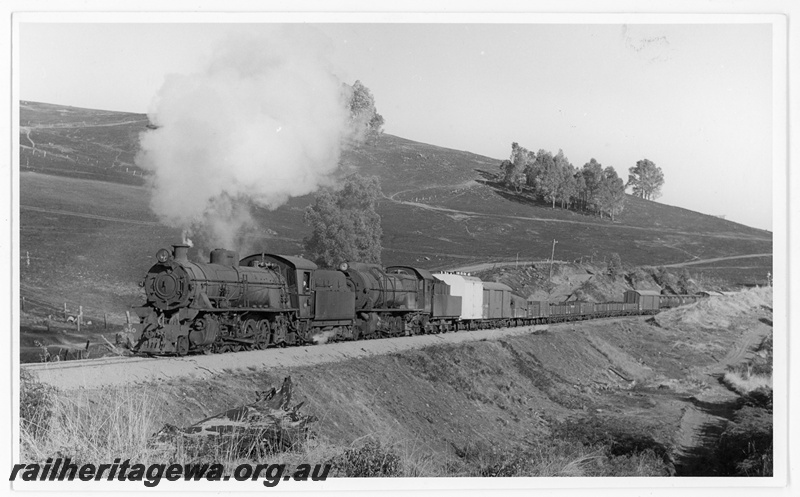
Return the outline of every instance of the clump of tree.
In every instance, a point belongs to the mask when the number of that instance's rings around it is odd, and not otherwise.
[[[513,188],[517,193],[521,192],[527,181],[527,166],[531,154],[526,148],[519,146],[518,142],[513,142],[511,155],[509,160],[503,161],[500,166],[502,177],[502,181],[505,186],[509,188]]]
[[[534,187],[537,194],[544,200],[551,204],[554,209],[558,199],[559,183],[562,177],[555,159],[551,152],[540,149],[534,161],[528,164],[528,184]]]
[[[604,176],[602,165],[593,158],[587,163],[583,167],[579,172],[578,179],[579,190],[578,195],[578,209],[585,211],[593,210],[596,207],[602,181]]]
[[[609,166],[604,169],[600,183],[598,187],[598,192],[595,204],[602,217],[603,212],[608,214],[612,221],[623,211],[625,202],[625,185],[623,181],[617,174],[613,167]]]
[[[551,152],[541,149],[536,153],[525,148],[514,142],[510,159],[501,163],[501,168],[504,168],[504,185],[513,186],[519,191],[526,187],[544,200],[550,203],[554,209],[557,202],[563,207],[571,204],[574,193],[574,169],[561,150],[554,158]]]
[[[377,111],[374,97],[369,89],[358,80],[351,86],[343,83],[343,91],[350,113],[350,123],[355,140],[357,142],[365,141],[369,143],[373,141],[383,133],[384,118]]]
[[[508,188],[514,189],[517,193],[521,193],[525,180],[524,172],[518,170],[516,165],[511,160],[506,160],[501,163],[500,167],[502,176],[502,183]]]
[[[535,153],[514,142],[512,146],[511,157],[500,164],[502,183],[509,188],[513,188],[519,193],[526,189],[542,200],[550,203],[553,209],[558,203],[561,208],[597,212],[600,216],[607,215],[613,220],[624,209],[625,199],[625,183],[611,166],[605,168],[593,158],[580,169],[573,166],[561,149],[555,156],[547,150],[541,149]]]
[[[637,161],[636,166],[629,168],[629,177],[626,187],[632,187],[632,194],[643,199],[653,200],[661,196],[660,190],[664,182],[664,178],[662,170],[651,161],[647,159]]]
[[[366,177],[355,174],[348,177],[340,191],[322,191],[315,196],[314,203],[305,209],[304,222],[312,228],[312,234],[303,240],[306,256],[320,266],[331,268],[347,261],[354,261],[381,264],[381,242],[382,232],[380,215],[376,211],[377,201],[382,195],[378,178],[373,176]]]

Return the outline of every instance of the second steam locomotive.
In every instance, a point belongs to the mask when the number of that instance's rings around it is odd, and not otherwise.
[[[350,340],[535,324],[587,318],[656,313],[660,308],[694,301],[698,296],[660,296],[644,292],[626,291],[624,302],[599,304],[574,302],[555,304],[525,299],[513,294],[508,286],[457,273],[432,273],[424,269],[407,266],[382,267],[374,264],[344,263],[336,270],[319,269],[314,263],[304,258],[262,253],[241,258],[234,252],[221,249],[212,250],[208,264],[188,261],[188,246],[180,244],[159,251],[142,284],[147,297],[146,304],[135,309],[140,322],[129,326],[128,346],[135,352],[157,355],[183,355],[196,352],[220,352],[258,349],[323,341]]]

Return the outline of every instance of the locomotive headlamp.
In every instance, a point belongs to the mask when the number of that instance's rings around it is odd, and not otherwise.
[[[162,248],[157,252],[156,257],[157,261],[161,263],[164,263],[168,261],[171,254],[170,254],[169,250]]]
[[[347,271],[348,267],[348,266],[347,262],[342,262],[339,266],[339,270],[343,271]]]

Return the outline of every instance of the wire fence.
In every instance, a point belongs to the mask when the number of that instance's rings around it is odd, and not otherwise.
[[[38,324],[45,324],[49,329],[52,323],[67,323],[75,326],[76,331],[80,331],[82,327],[91,326],[95,328],[101,327],[107,329],[135,319],[129,311],[123,313],[109,313],[107,310],[84,306],[78,302],[65,300],[62,305],[58,305],[48,300],[21,289],[20,302],[20,311],[37,317]]]

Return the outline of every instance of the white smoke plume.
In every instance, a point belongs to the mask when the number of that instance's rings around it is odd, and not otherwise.
[[[182,243],[188,245],[189,247],[193,247],[194,245],[193,241],[189,238],[186,232],[184,231],[182,234]]]
[[[314,335],[310,338],[314,343],[318,345],[326,344],[335,334],[335,331],[329,330]]]
[[[321,33],[302,26],[272,27],[266,33],[253,30],[240,31],[218,46],[204,70],[196,74],[168,76],[155,99],[148,117],[158,128],[142,133],[137,165],[153,172],[151,208],[163,223],[183,230],[185,238],[191,236],[208,248],[223,247],[236,249],[247,233],[256,227],[250,211],[254,205],[275,209],[291,197],[307,194],[330,182],[330,174],[337,169],[342,143],[352,142],[349,112],[340,81],[334,76],[326,55],[328,44]]]

